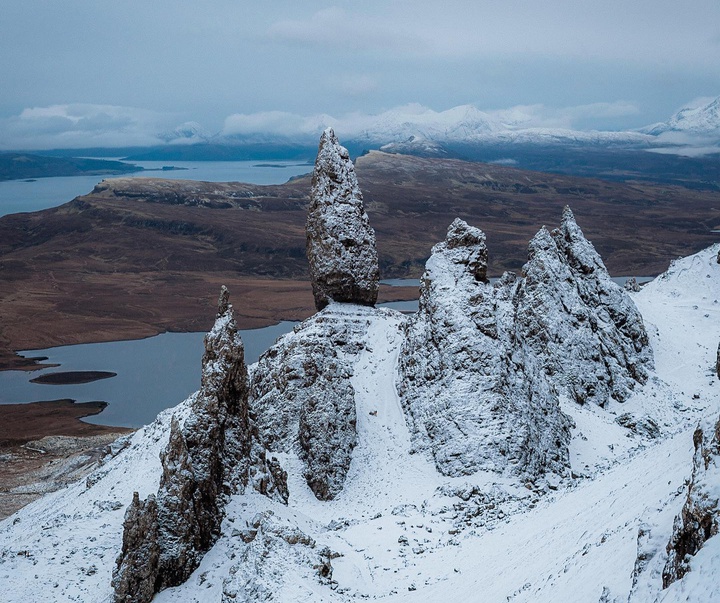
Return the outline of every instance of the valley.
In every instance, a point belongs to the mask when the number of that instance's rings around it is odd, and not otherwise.
[[[282,320],[300,320],[312,314],[312,300],[305,256],[305,215],[311,179],[307,176],[272,186],[152,179],[109,179],[91,192],[57,208],[0,218],[0,369],[29,367],[33,364],[16,356],[13,350],[45,348],[58,345],[144,337],[166,331],[204,331],[210,326],[217,289],[225,283],[237,298],[236,313],[241,329],[263,326]],[[444,238],[447,227],[457,216],[485,231],[490,247],[488,274],[496,277],[506,270],[519,271],[527,258],[527,242],[541,224],[555,225],[564,205],[571,207],[613,274],[651,276],[664,271],[673,258],[698,251],[717,240],[720,223],[720,192],[641,182],[622,183],[527,171],[496,165],[372,152],[357,159],[357,175],[365,197],[365,207],[376,232],[381,278],[418,278],[433,245]],[[417,289],[380,287],[380,301],[415,298]]]

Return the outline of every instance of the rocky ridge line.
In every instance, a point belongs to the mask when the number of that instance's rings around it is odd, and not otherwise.
[[[173,417],[169,442],[161,457],[163,472],[157,494],[142,502],[136,494],[126,512],[122,548],[113,577],[116,602],[144,603],[151,600],[157,591],[183,583],[197,567],[205,553],[219,537],[224,505],[230,493],[243,490],[249,485],[263,494],[287,503],[286,474],[275,459],[267,459],[249,418],[247,400],[248,388],[243,345],[229,304],[227,288],[222,287],[216,323],[206,337],[202,368],[201,389],[192,397],[190,415],[182,425]]]

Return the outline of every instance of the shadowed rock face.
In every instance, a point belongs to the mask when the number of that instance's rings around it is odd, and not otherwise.
[[[694,556],[709,538],[717,535],[720,528],[720,418],[714,425],[704,429],[698,427],[694,434],[695,453],[693,459],[692,477],[689,485],[687,499],[680,514],[675,519],[672,536],[667,546],[668,558],[662,574],[664,588],[683,577],[690,570],[689,557]]]
[[[273,451],[296,452],[303,462],[305,479],[316,497],[321,500],[331,500],[342,490],[357,440],[355,391],[351,381],[358,352],[363,349],[368,320],[363,314],[375,311],[339,304],[331,304],[280,339],[260,359],[250,376],[250,408],[261,438]]]
[[[449,229],[446,241],[435,246],[422,280],[419,312],[408,322],[406,339],[400,352],[398,390],[412,429],[416,448],[430,451],[439,471],[450,476],[466,475],[481,470],[515,474],[532,479],[551,473],[566,475],[569,469],[570,420],[560,411],[557,394],[532,356],[515,340],[513,299],[517,283],[513,275],[507,275],[494,286],[485,283],[487,256],[484,233],[456,219]]]
[[[155,587],[160,550],[158,542],[158,519],[156,498],[152,494],[145,501],[141,501],[136,491],[125,515],[122,550],[119,557],[123,564],[113,577],[113,585],[116,592],[116,601],[151,601],[156,591]]]
[[[340,145],[332,129],[327,129],[321,136],[312,182],[310,206],[306,224],[307,242],[306,246],[315,303],[319,311],[332,300],[373,306],[377,299],[379,284],[379,269],[374,230],[370,226],[353,166],[346,149]]]
[[[529,259],[523,270],[524,278],[517,297],[517,327],[519,336],[539,359],[544,370],[558,386],[563,387],[574,400],[580,403],[591,402],[603,407],[611,398],[622,401],[628,398],[636,383],[644,383],[653,365],[652,352],[640,313],[624,290],[611,280],[600,257],[577,225],[570,209],[565,207],[561,227],[550,233],[543,227],[529,243]]]
[[[190,414],[182,425],[173,417],[168,445],[161,456],[163,471],[157,495],[142,502],[135,497],[126,514],[124,525],[124,544],[113,579],[116,601],[146,602],[159,590],[183,583],[197,567],[205,553],[219,537],[227,494],[250,485],[262,493],[283,501],[287,500],[286,476],[275,459],[268,461],[249,420],[247,404],[247,372],[244,362],[244,348],[233,317],[227,291],[223,286],[215,325],[205,338],[205,352],[203,358],[201,388],[192,400]]]

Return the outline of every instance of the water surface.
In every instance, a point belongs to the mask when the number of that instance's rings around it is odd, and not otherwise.
[[[47,356],[45,363],[59,364],[60,366],[30,372],[22,371],[0,371],[0,404],[22,403],[68,398],[78,402],[105,401],[110,403],[101,414],[86,418],[86,422],[114,426],[137,427],[152,422],[160,411],[177,404],[199,388],[204,333],[165,333],[154,337],[138,340],[64,346],[40,350],[18,352],[25,357]],[[294,322],[285,321],[265,328],[240,331],[245,347],[245,359],[248,364],[253,363],[281,335],[292,330]],[[83,384],[63,385],[33,383],[29,381],[41,375],[61,371],[104,371],[118,373],[115,377]]]
[[[153,177],[221,182],[236,181],[264,185],[285,183],[292,177],[312,172],[312,165],[288,161],[268,162],[248,161],[207,162],[174,162],[142,161],[131,163],[152,171],[123,174],[122,177],[146,178]],[[29,181],[23,180],[0,181],[0,216],[22,212],[32,212],[58,206],[70,201],[80,195],[88,194],[103,179],[117,177],[117,175],[77,176],[42,178]],[[168,165],[185,168],[181,170],[161,170]]]

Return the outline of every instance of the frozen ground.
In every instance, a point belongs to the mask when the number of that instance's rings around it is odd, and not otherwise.
[[[289,454],[280,459],[289,476],[290,501],[287,507],[255,494],[233,496],[228,508],[222,536],[185,585],[161,592],[155,601],[256,601],[273,592],[275,601],[343,601],[378,598],[390,601],[576,602],[623,601],[720,601],[720,544],[713,537],[693,560],[691,573],[662,592],[660,575],[674,518],[682,506],[692,465],[692,433],[698,420],[716,418],[720,410],[715,362],[720,333],[720,269],[717,246],[673,264],[668,272],[635,295],[654,347],[656,372],[626,403],[613,403],[606,409],[563,401],[563,410],[575,420],[571,450],[573,478],[566,483],[524,484],[482,473],[463,478],[444,478],[425,455],[411,453],[410,437],[394,387],[403,316],[392,311],[339,305],[337,313],[362,313],[370,319],[366,348],[358,356],[352,383],[356,392],[358,440],[344,490],[333,502],[317,501],[302,478],[300,460]],[[121,544],[123,512],[136,489],[143,498],[157,489],[160,473],[159,451],[165,446],[172,411],[184,418],[188,407],[185,402],[130,438],[129,444],[82,482],[44,497],[0,523],[0,598],[6,602],[51,601],[105,602],[112,599],[110,576]],[[622,427],[615,419],[622,417],[652,431]],[[322,578],[322,563],[332,567]]]

